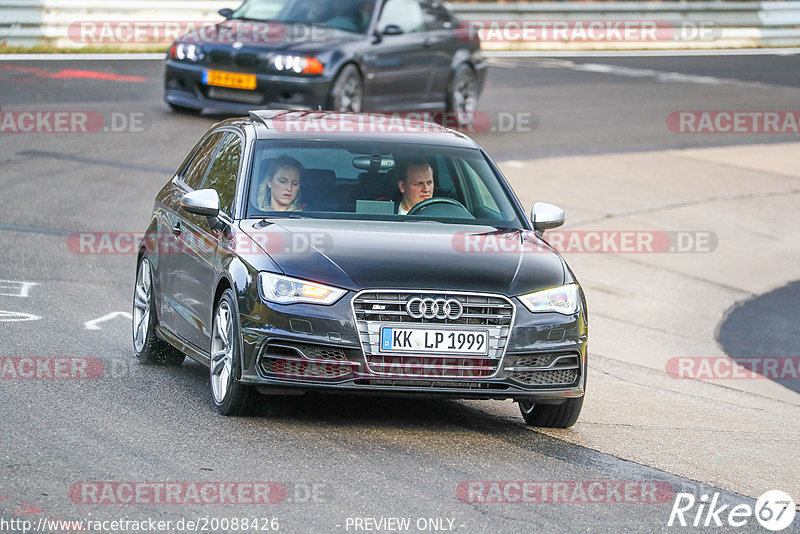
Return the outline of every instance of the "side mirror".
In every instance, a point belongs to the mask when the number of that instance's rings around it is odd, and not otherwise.
[[[186,194],[181,198],[180,205],[181,209],[193,214],[208,217],[217,217],[220,210],[220,202],[218,194],[214,189],[201,189]]]
[[[223,8],[218,11],[218,14],[222,16],[227,20],[231,19],[233,15],[234,11],[232,9],[228,8]]]
[[[403,29],[399,26],[394,24],[389,24],[384,27],[381,33],[384,35],[399,35],[404,33]]]
[[[201,216],[207,217],[209,226],[212,230],[225,229],[225,227],[233,224],[233,220],[226,214],[220,210],[220,201],[218,193],[213,189],[201,189],[183,195],[180,202],[180,208],[189,213]]]
[[[558,227],[564,224],[565,220],[565,214],[564,210],[557,206],[552,204],[541,202],[536,202],[533,207],[531,213],[531,219],[535,231],[539,232]]]

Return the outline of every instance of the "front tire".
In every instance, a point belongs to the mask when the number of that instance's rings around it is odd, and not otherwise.
[[[143,256],[138,266],[134,294],[132,316],[132,326],[134,353],[141,364],[152,364],[178,366],[184,361],[185,355],[166,342],[158,338],[156,334],[156,328],[158,324],[152,280],[152,267],[147,257]]]
[[[581,411],[584,397],[570,398],[560,404],[536,404],[531,401],[520,401],[518,402],[521,413],[526,423],[531,426],[549,428],[567,428],[572,426],[577,420]]]
[[[352,64],[348,64],[340,72],[333,83],[329,99],[330,108],[335,111],[354,112],[361,112],[363,97],[363,85],[360,74],[356,66]]]
[[[216,304],[212,329],[210,371],[210,382],[213,402],[221,415],[246,415],[254,413],[258,409],[259,394],[252,387],[244,385],[239,381],[241,377],[242,346],[238,311],[233,291],[227,288]]]

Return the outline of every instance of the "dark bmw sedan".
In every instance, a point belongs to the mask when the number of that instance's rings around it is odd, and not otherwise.
[[[173,44],[168,53],[165,78],[165,101],[174,110],[210,110],[243,114],[256,107],[278,109],[325,109],[346,111],[415,110],[449,110],[464,123],[476,108],[486,69],[477,39],[460,30],[454,16],[437,0],[248,0],[236,10],[224,9],[219,12],[228,19],[206,31],[192,31]]]
[[[221,414],[247,414],[267,394],[319,391],[477,399],[514,399],[527,423],[538,426],[568,427],[579,417],[586,383],[587,312],[582,289],[561,256],[545,241],[543,232],[564,223],[564,212],[552,204],[536,203],[529,217],[490,157],[466,135],[431,123],[366,114],[322,112],[255,111],[247,118],[229,119],[209,129],[159,193],[139,251],[133,308],[134,351],[141,362],[180,364],[185,355],[208,366],[212,399]]]

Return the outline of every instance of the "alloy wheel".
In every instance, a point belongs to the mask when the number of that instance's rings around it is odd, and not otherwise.
[[[217,403],[221,403],[225,400],[231,383],[232,375],[234,342],[233,335],[233,326],[230,307],[226,301],[222,300],[218,306],[214,321],[211,350],[210,379],[214,399]]]
[[[134,300],[132,326],[133,330],[134,346],[137,353],[141,352],[146,342],[149,331],[151,307],[151,288],[152,284],[151,267],[148,259],[146,258],[141,262],[136,282]]]

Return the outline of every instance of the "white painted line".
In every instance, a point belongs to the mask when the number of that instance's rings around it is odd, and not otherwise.
[[[132,319],[132,314],[125,312],[113,312],[106,315],[96,319],[88,321],[84,323],[85,329],[90,330],[101,330],[101,328],[97,325],[102,322],[108,321],[120,316],[126,317],[128,319]]]
[[[542,58],[531,61],[526,65],[542,68],[560,68],[592,73],[634,78],[651,78],[658,83],[690,83],[706,85],[734,85],[748,87],[766,87],[764,83],[725,78],[681,73],[597,63],[577,63],[568,59]],[[496,67],[505,68],[516,68],[520,66],[508,58],[489,59],[489,64]]]
[[[0,310],[0,322],[12,322],[33,321],[42,319],[41,317],[30,314],[20,312],[6,311]]]
[[[4,280],[0,280],[0,296],[7,296],[25,298],[29,297],[29,290],[34,286],[38,285],[37,283],[21,281]]]
[[[166,57],[166,51],[163,53],[144,53],[88,54],[0,54],[0,63],[7,61],[60,61],[83,60],[91,61],[100,60],[111,60],[115,61],[126,60],[164,60]]]
[[[678,50],[597,50],[575,51],[527,51],[523,50],[501,51],[484,51],[483,56],[489,58],[495,57],[516,58],[578,57],[668,57],[691,56],[740,56],[763,55],[793,55],[800,54],[800,48],[752,48],[750,49],[700,49]]]

